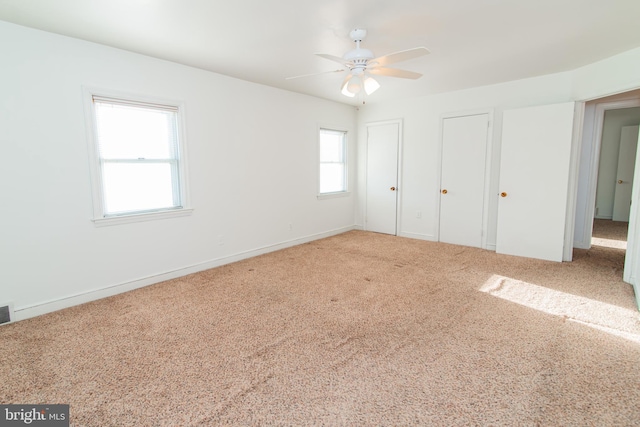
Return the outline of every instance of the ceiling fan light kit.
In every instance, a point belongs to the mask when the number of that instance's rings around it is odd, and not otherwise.
[[[349,51],[341,57],[328,54],[315,54],[321,57],[342,64],[346,69],[330,71],[329,73],[344,71],[348,68],[349,73],[341,84],[341,93],[346,96],[353,97],[362,92],[362,88],[366,94],[370,95],[380,88],[380,84],[369,74],[410,79],[419,79],[423,74],[410,71],[386,67],[386,65],[419,57],[429,53],[428,49],[421,47],[396,52],[376,58],[372,51],[361,47],[360,44],[367,34],[366,29],[355,29],[350,32],[350,37],[356,44],[356,48]],[[311,76],[307,75],[291,77],[287,79]]]

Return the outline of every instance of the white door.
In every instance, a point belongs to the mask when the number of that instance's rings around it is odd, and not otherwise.
[[[400,132],[400,122],[387,122],[379,124],[371,124],[367,126],[367,162],[366,187],[367,191],[366,200],[366,230],[395,235],[397,231],[396,227],[397,219],[398,171],[398,164]]]
[[[474,247],[482,247],[486,155],[489,119],[489,114],[467,115],[443,119],[442,140],[442,159],[439,240],[443,242]]]
[[[638,142],[638,134],[639,126],[622,126],[619,152],[613,210],[613,221],[621,221],[628,222],[630,211],[632,186],[636,159],[636,154]]]
[[[637,232],[640,228],[640,173],[634,174],[632,189],[632,201],[630,211],[630,217],[627,241],[627,253],[626,251],[623,279],[624,281],[633,285],[638,308],[640,311],[640,278],[637,276],[640,271],[640,239]],[[636,163],[640,164],[638,158],[640,155],[640,150],[636,151]]]
[[[574,102],[509,110],[504,111],[501,155],[496,252],[501,253],[562,262],[563,254],[574,110]]]

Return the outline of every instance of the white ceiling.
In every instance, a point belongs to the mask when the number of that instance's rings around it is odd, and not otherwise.
[[[341,96],[339,88],[345,73],[286,80],[290,76],[334,70],[340,65],[314,55],[325,52],[339,57],[354,46],[348,35],[353,28],[366,28],[368,35],[362,46],[373,51],[376,56],[420,46],[428,47],[430,55],[391,66],[424,73],[420,80],[411,80],[377,77],[383,87],[364,100],[369,103],[410,96],[425,95],[570,70],[640,46],[640,0],[259,0],[0,0],[0,20],[95,42],[204,69],[254,82],[350,104],[363,101]]]

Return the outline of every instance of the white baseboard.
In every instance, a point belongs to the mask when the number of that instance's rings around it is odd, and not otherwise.
[[[582,242],[574,241],[573,246],[573,248],[582,249],[590,249],[591,247],[591,242]]]
[[[494,243],[487,243],[485,249],[496,252],[496,249],[497,245]]]
[[[356,226],[349,226],[299,238],[243,252],[217,259],[139,279],[117,284],[100,289],[69,296],[43,303],[14,309],[14,317],[11,322],[23,320],[111,296],[180,277],[261,255],[347,232],[359,228]]]
[[[417,233],[405,232],[401,232],[397,235],[400,237],[403,237],[422,240],[433,241],[437,241],[435,237],[435,236],[427,234]]]

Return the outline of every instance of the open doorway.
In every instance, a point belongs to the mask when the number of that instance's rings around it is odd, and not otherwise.
[[[612,105],[603,104],[605,108],[601,128],[601,133],[597,136],[600,141],[599,158],[597,172],[594,217],[591,238],[591,245],[608,247],[620,250],[626,250],[626,246],[631,204],[631,193],[635,169],[635,165],[640,119],[640,107],[612,108],[624,105],[616,103]]]
[[[609,249],[620,252],[622,263],[618,263],[623,272],[623,281],[632,284],[635,291],[636,301],[640,309],[640,237],[637,230],[640,226],[640,163],[630,178],[622,179],[617,177],[620,148],[619,140],[624,126],[638,124],[637,118],[630,119],[631,122],[620,121],[616,136],[618,145],[609,151],[615,153],[614,160],[609,160],[616,165],[609,172],[608,182],[604,188],[608,186],[610,204],[602,202],[601,194],[603,190],[598,188],[598,180],[603,178],[599,167],[601,162],[601,151],[610,149],[603,140],[603,131],[605,124],[605,116],[620,118],[628,113],[634,113],[640,105],[640,89],[624,93],[592,100],[584,103],[584,113],[582,123],[582,130],[575,204],[574,231],[573,247],[579,249],[605,249],[598,247],[604,243],[621,247]],[[614,221],[613,203],[611,200],[615,198],[615,188],[620,180],[628,181],[627,186],[632,193],[631,198],[634,202],[630,210],[628,221]]]
[[[631,177],[624,179],[622,184],[618,184],[618,166],[620,150],[620,138],[623,127],[640,123],[640,89],[621,94],[588,101],[585,105],[576,205],[574,237],[574,248],[589,249],[593,243],[592,238],[595,234],[599,234],[601,239],[607,238],[602,234],[615,229],[618,236],[627,225],[613,224],[613,222],[628,222],[628,213],[625,221],[618,217],[614,220],[614,210],[616,187],[631,189],[634,171]],[[619,198],[618,205],[625,204]]]
[[[628,221],[614,221],[610,219],[602,219],[594,218],[591,241],[591,246],[596,246],[615,249],[623,251],[627,250]]]

